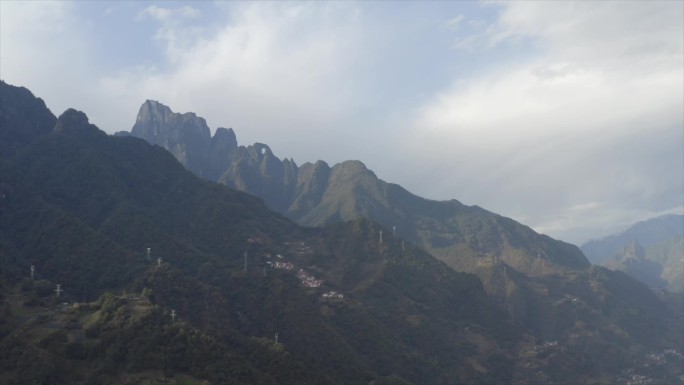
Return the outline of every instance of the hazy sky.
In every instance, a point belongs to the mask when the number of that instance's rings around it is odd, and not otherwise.
[[[58,115],[70,106],[84,111],[96,125],[108,132],[130,130],[142,101],[155,98],[178,112],[191,111],[205,117],[212,130],[219,126],[235,128],[240,144],[267,143],[278,157],[294,158],[297,164],[322,159],[332,164],[348,159],[360,159],[383,180],[402,185],[414,193],[432,199],[455,199],[511,217],[553,237],[577,243],[621,230],[632,222],[666,212],[683,212],[684,194],[684,3],[680,1],[568,2],[554,1],[462,2],[248,2],[18,2],[0,1],[0,77],[8,83],[28,87]]]

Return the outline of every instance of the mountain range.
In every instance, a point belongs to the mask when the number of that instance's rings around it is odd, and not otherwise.
[[[331,167],[322,161],[297,166],[292,159],[279,160],[267,145],[259,143],[249,146],[238,146],[235,131],[218,127],[213,138],[205,121],[192,113],[178,114],[159,102],[148,100],[142,105],[130,134],[166,148],[187,168],[199,175],[262,198],[269,207],[305,226],[319,226],[361,218],[369,218],[381,224],[389,232],[423,248],[455,270],[477,274],[488,293],[518,322],[540,337],[553,338],[570,332],[568,326],[559,326],[548,320],[554,306],[567,295],[567,287],[577,285],[577,275],[587,274],[590,264],[577,247],[537,234],[528,227],[475,206],[466,206],[455,200],[439,202],[418,197],[399,186],[381,180],[360,161],[346,161]],[[188,135],[197,136],[190,140],[178,140]],[[203,160],[193,162],[187,159]]]
[[[433,201],[416,196],[400,186],[381,180],[359,160],[346,161],[331,167],[323,161],[298,165],[291,159],[279,160],[267,145],[259,143],[249,146],[238,146],[234,130],[219,127],[212,138],[205,120],[192,113],[175,113],[168,107],[156,101],[147,100],[141,106],[131,132],[118,134],[135,136],[166,149],[189,170],[198,175],[261,198],[272,209],[305,226],[319,226],[366,217],[382,225],[393,234],[424,249],[455,270],[477,274],[487,290],[518,321],[540,332],[546,323],[530,309],[546,308],[554,301],[543,294],[535,294],[548,276],[564,276],[569,271],[589,269],[590,263],[577,247],[536,233],[527,226],[475,206],[467,206],[455,200]],[[515,276],[503,281],[500,277],[505,269]]]
[[[360,161],[346,161],[331,167],[323,161],[298,165],[291,159],[279,160],[267,145],[259,143],[249,146],[238,146],[234,130],[218,127],[213,137],[204,119],[192,113],[178,114],[159,102],[148,100],[142,105],[130,134],[167,149],[189,170],[198,175],[261,198],[272,209],[305,226],[319,226],[361,218],[369,218],[391,230],[393,234],[417,245],[457,270],[477,273],[481,271],[483,264],[501,262],[528,277],[539,277],[570,269],[586,269],[591,265],[578,248],[536,233],[528,227],[475,206],[467,206],[455,200],[445,201],[432,201],[417,196],[396,184],[388,183],[380,179]],[[502,292],[501,287],[485,286],[492,293]]]
[[[487,296],[474,276],[455,273],[413,245],[400,250],[398,241],[387,238],[383,244],[377,243],[378,225],[359,221],[320,230],[304,229],[268,209],[259,199],[199,178],[183,168],[167,151],[134,138],[112,138],[96,128],[81,111],[69,110],[56,119],[54,127],[2,161],[0,256],[2,260],[1,382],[9,384],[44,383],[137,383],[141,378],[206,380],[216,383],[254,384],[454,383],[507,381],[514,378],[516,344],[534,344]],[[2,84],[3,107],[20,104],[13,94],[32,99],[28,91]],[[29,278],[29,266],[35,266],[35,277]],[[54,290],[58,283],[62,292],[58,299]]]
[[[219,130],[205,141],[210,131],[186,129],[187,124],[207,125],[194,114],[177,115],[155,102],[145,102],[132,133],[155,132],[162,148],[124,134],[109,136],[90,123],[84,113],[69,109],[57,118],[29,90],[0,83],[0,121],[3,149],[0,166],[0,382],[10,384],[148,383],[277,384],[460,384],[612,383],[637,380],[676,383],[683,374],[681,313],[626,274],[591,265],[576,247],[551,239],[509,219],[455,201],[433,202],[414,196],[399,186],[382,182],[358,161],[330,167],[321,162],[296,166],[292,160],[279,161],[264,144],[238,148],[233,130]],[[311,227],[302,227],[289,219],[298,196],[302,218],[317,211],[338,213]],[[264,190],[264,196],[246,194],[241,186]],[[291,186],[281,194],[268,186]],[[278,199],[287,210],[274,212]],[[202,141],[187,138],[204,131]],[[387,213],[386,223],[373,216]],[[179,132],[166,135],[171,126]]]

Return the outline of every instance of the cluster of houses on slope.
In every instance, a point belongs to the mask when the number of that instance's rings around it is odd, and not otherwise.
[[[304,286],[310,288],[316,288],[320,287],[324,280],[318,279],[308,273],[303,269],[299,269],[298,274],[297,272],[297,277]]]
[[[293,270],[295,265],[290,262],[285,262],[277,261],[271,262],[273,261],[267,261],[267,265],[272,267],[276,269],[289,270]]]
[[[323,293],[321,296],[322,298],[333,299],[343,299],[345,295],[336,291],[328,291],[330,292]]]
[[[302,268],[300,268],[297,272],[296,276],[304,287],[311,288],[319,288],[323,284],[324,280],[317,278]],[[292,262],[285,261],[283,255],[277,254],[276,255],[275,261],[270,254],[265,255],[268,260],[266,263],[268,266],[276,269],[289,271],[294,270],[295,266]],[[321,295],[322,298],[331,299],[340,299],[345,298],[343,294],[336,291],[329,291]],[[295,245],[300,248],[306,247],[303,242]]]

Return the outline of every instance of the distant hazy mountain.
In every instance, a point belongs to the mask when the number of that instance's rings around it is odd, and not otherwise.
[[[607,267],[613,270],[620,270],[645,283],[650,287],[657,288],[664,288],[668,284],[661,277],[663,270],[663,266],[656,262],[647,259],[645,251],[635,239],[626,246],[611,258],[605,265]]]
[[[667,289],[681,293],[684,292],[684,236],[679,236],[647,248],[645,252],[648,259],[663,266],[661,277],[667,284]]]
[[[663,288],[673,291],[684,292],[684,215],[666,215],[637,223],[620,234],[612,235],[602,239],[588,242],[582,246],[582,250],[595,263],[604,265],[614,270],[620,270],[638,279],[652,287]]]
[[[148,100],[141,107],[131,134],[137,137],[143,138],[152,144],[158,145],[168,150],[187,168],[196,174],[212,180],[217,179],[225,170],[228,166],[227,160],[237,148],[237,142],[234,134],[231,129],[218,128],[213,138],[204,119],[192,113],[180,114],[174,113],[167,107],[157,102]]]
[[[647,248],[672,239],[677,237],[684,236],[684,215],[680,215],[670,214],[639,222],[633,225],[625,231],[599,239],[589,241],[582,245],[581,249],[590,261],[595,264],[602,264],[608,261],[612,256],[623,248],[633,240],[637,240],[642,247]]]

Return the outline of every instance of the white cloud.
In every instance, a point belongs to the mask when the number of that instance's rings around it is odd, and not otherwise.
[[[88,43],[72,28],[76,23],[72,11],[74,3],[30,1],[26,2],[3,1],[0,4],[0,34],[3,38],[0,47],[0,77],[15,84],[27,87],[36,94],[44,98],[51,109],[58,114],[68,107],[81,108],[82,93],[86,87],[81,87],[85,77],[92,73],[90,69],[87,54]]]
[[[174,18],[193,19],[200,17],[201,13],[199,10],[189,6],[183,6],[175,9],[160,7],[156,5],[150,5],[138,14],[137,20],[142,20],[148,17],[164,22],[173,20]]]
[[[538,55],[515,62],[506,62],[474,78],[457,80],[419,109],[414,124],[414,134],[404,144],[404,148],[425,167],[441,162],[451,164],[438,189],[443,197],[450,195],[519,218],[540,229],[579,240],[571,233],[582,227],[601,232],[600,227],[642,214],[680,205],[684,191],[682,121],[684,101],[683,88],[684,81],[682,3],[668,2],[591,3],[549,2],[505,2],[499,18],[473,35],[462,37],[463,46],[489,49],[509,45],[537,47]],[[608,220],[597,222],[594,216],[579,215],[576,209],[583,201],[617,201],[603,212]]]
[[[239,130],[241,141],[267,141],[274,147],[298,134],[311,135],[311,139],[324,141],[359,104],[362,100],[363,74],[354,72],[361,60],[363,31],[357,20],[359,11],[354,4],[313,4],[241,3],[226,8],[228,22],[198,31],[193,24],[187,25],[173,21],[170,15],[174,10],[146,9],[145,14],[154,13],[160,22],[156,36],[166,47],[166,57],[173,66],[164,70],[146,67],[129,69],[102,79],[100,84],[106,91],[121,95],[121,101],[129,104],[127,110],[134,112],[142,101],[130,96],[142,95],[162,101],[178,111],[193,111],[206,117],[212,126],[230,125]],[[302,143],[300,147],[308,146],[313,153],[310,144]]]
[[[635,223],[644,220],[668,214],[684,214],[684,206],[680,206],[658,211],[634,208],[629,208],[598,204],[591,207],[576,208],[578,207],[561,210],[557,213],[556,217],[534,226],[534,230],[541,233],[555,234],[565,240],[580,244],[592,239],[597,239],[623,231]],[[577,223],[582,225],[575,228]]]
[[[543,130],[592,129],[604,125],[606,120],[625,121],[650,113],[675,113],[681,110],[682,80],[682,34],[681,3],[634,2],[627,4],[609,2],[597,3],[506,2],[504,11],[496,22],[483,29],[481,38],[486,38],[491,46],[527,38],[544,47],[544,53],[525,62],[504,63],[485,75],[473,79],[458,81],[423,108],[418,125],[437,130],[497,130],[514,134],[509,122],[519,125],[515,131],[536,132]]]
[[[464,15],[460,14],[456,16],[447,20],[444,25],[447,29],[454,31],[459,30],[460,26],[465,18]]]
[[[201,25],[190,23],[201,17],[201,12],[198,10],[189,6],[183,6],[175,8],[166,8],[155,5],[150,5],[136,15],[136,21],[140,22],[150,19],[154,22],[160,23],[154,38],[162,42],[166,47],[166,56],[170,63],[178,63],[188,50],[192,50],[199,40],[205,31]]]
[[[241,143],[267,142],[280,157],[295,157],[298,162],[322,159],[332,162],[350,158],[362,159],[383,179],[402,184],[414,192],[430,198],[462,200],[520,220],[543,231],[575,240],[635,217],[679,207],[684,191],[682,141],[683,69],[682,2],[494,2],[474,11],[460,3],[415,3],[386,8],[379,3],[188,3],[171,2],[143,7],[136,3],[117,3],[107,22],[127,17],[125,44],[101,49],[97,33],[92,33],[98,21],[83,14],[77,2],[1,2],[0,76],[7,81],[30,88],[57,114],[70,106],[86,111],[93,122],[108,131],[129,130],[144,98],[157,99],[179,112],[192,111],[206,118],[210,126],[234,126]],[[148,51],[153,54],[103,69],[102,62],[118,57]]]

